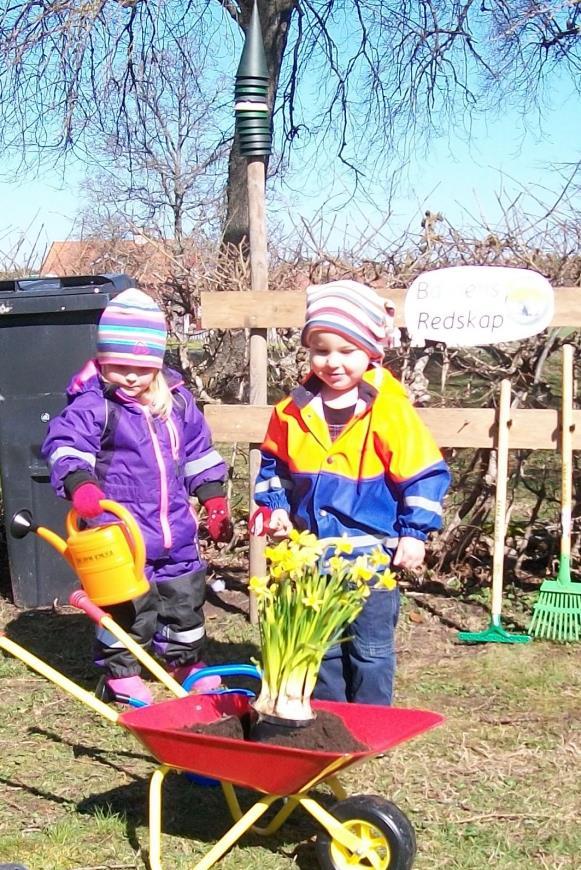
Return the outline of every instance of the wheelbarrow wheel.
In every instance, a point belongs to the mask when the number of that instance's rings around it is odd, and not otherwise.
[[[355,868],[376,868],[376,870],[408,870],[412,867],[416,851],[416,840],[413,826],[405,814],[393,803],[379,796],[373,795],[354,795],[338,802],[329,809],[332,815],[352,833],[361,838],[366,845],[366,854],[358,855],[340,843],[326,830],[319,833],[316,842],[316,850],[318,862],[323,870],[345,870]]]

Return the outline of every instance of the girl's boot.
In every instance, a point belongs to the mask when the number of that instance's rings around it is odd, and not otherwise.
[[[184,683],[189,676],[208,666],[203,662],[200,661],[195,663],[190,663],[178,666],[169,666],[169,672],[180,684]],[[220,676],[215,675],[213,676],[203,677],[195,682],[192,687],[192,692],[204,692],[218,689],[222,685]]]
[[[112,696],[118,700],[125,702],[125,698],[132,698],[145,704],[149,705],[153,703],[153,695],[140,676],[135,675],[127,677],[108,677],[105,681],[105,686]]]

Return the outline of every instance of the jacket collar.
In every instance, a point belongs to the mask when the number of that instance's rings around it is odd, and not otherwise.
[[[100,392],[107,398],[116,398],[125,401],[123,397],[117,394],[117,387],[107,383],[102,379],[99,366],[97,360],[92,359],[87,362],[83,368],[76,374],[73,377],[67,388],[67,393],[71,398],[82,393],[92,391]],[[162,370],[171,391],[174,392],[184,384],[183,378],[180,373],[168,367],[164,366]]]
[[[383,380],[382,370],[376,367],[372,367],[365,372],[358,386],[358,400],[363,402],[366,406],[370,406],[377,396],[381,384]],[[319,395],[321,390],[322,385],[320,379],[311,371],[301,385],[291,392],[291,398],[299,409],[303,409]]]

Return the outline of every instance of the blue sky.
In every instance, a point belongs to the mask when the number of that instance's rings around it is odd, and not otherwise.
[[[552,203],[561,190],[560,179],[554,167],[577,163],[580,159],[581,119],[578,96],[562,88],[555,96],[556,105],[544,109],[541,130],[538,120],[529,120],[526,128],[520,113],[508,110],[496,119],[479,119],[473,125],[470,141],[453,135],[431,140],[427,151],[418,151],[405,169],[396,195],[391,202],[392,215],[388,223],[388,235],[393,238],[409,227],[414,232],[420,232],[420,221],[426,209],[441,213],[456,229],[467,229],[485,224],[493,228],[503,222],[503,209],[519,195],[521,207],[531,215],[538,215],[543,211],[537,200],[545,204]],[[349,180],[338,175],[319,191],[316,177],[300,183],[294,196],[289,196],[289,208],[296,213],[314,214],[323,202],[340,204],[346,200]],[[379,177],[375,183],[373,200],[346,206],[335,214],[334,238],[339,239],[343,231],[354,240],[366,217],[372,225],[380,226],[386,200]],[[333,194],[327,199],[329,189]]]
[[[558,192],[558,179],[548,171],[549,164],[576,163],[581,139],[581,114],[578,94],[574,93],[570,82],[560,81],[558,68],[545,84],[541,131],[538,116],[531,112],[524,121],[519,112],[506,107],[498,117],[487,116],[474,122],[469,143],[464,135],[451,135],[432,140],[427,151],[418,149],[409,162],[391,206],[391,216],[381,235],[388,242],[408,228],[419,233],[421,216],[425,210],[440,211],[453,226],[461,231],[486,222],[493,229],[501,218],[502,211],[496,198],[499,194],[504,205],[527,189],[548,203]],[[389,172],[367,179],[372,195],[349,199],[352,180],[336,163],[324,165],[324,156],[308,171],[309,148],[296,156],[293,176],[268,199],[272,225],[300,226],[301,218],[310,223],[323,212],[326,228],[318,226],[321,240],[333,248],[348,247],[369,225],[380,226],[388,205]],[[7,185],[0,174],[0,197],[4,207],[0,216],[0,263],[23,238],[23,253],[35,246],[38,256],[53,241],[76,236],[75,217],[89,205],[79,190],[83,175],[82,167],[70,161],[65,171]],[[231,76],[242,47],[242,35],[228,14],[215,3],[208,10],[214,19],[207,22],[203,36],[210,83],[214,74]],[[349,47],[349,16],[339,11],[332,24],[341,50]],[[311,74],[300,97],[307,109],[320,89],[321,81]],[[534,212],[537,207],[531,198],[525,206]]]
[[[0,252],[7,254],[23,236],[27,241],[26,246],[28,251],[38,238],[39,247],[43,247],[50,242],[67,238],[72,228],[71,216],[76,214],[79,202],[76,188],[78,181],[75,174],[63,184],[60,176],[55,173],[47,173],[35,180],[0,184],[0,198],[7,207],[0,218]]]
[[[495,121],[478,121],[474,126],[470,143],[453,136],[432,141],[426,153],[417,153],[409,163],[398,195],[392,202],[392,216],[389,222],[389,235],[394,236],[408,227],[417,232],[424,209],[439,210],[456,228],[466,228],[485,221],[494,227],[502,214],[496,198],[499,193],[505,205],[522,188],[538,191],[539,186],[556,189],[556,180],[547,169],[548,164],[575,162],[578,158],[578,144],[581,140],[581,113],[574,97],[561,92],[558,105],[544,111],[542,132],[534,122],[526,131],[519,113],[508,111]],[[44,173],[41,177],[9,184],[0,182],[0,194],[4,207],[0,221],[0,260],[5,259],[21,238],[25,238],[22,253],[35,245],[38,255],[53,241],[75,236],[74,218],[85,203],[78,189],[82,176],[81,167],[71,163],[63,173]],[[367,222],[379,226],[381,214],[385,212],[387,180],[375,179],[373,200],[359,199],[345,204],[349,198],[350,180],[347,174],[338,170],[321,173],[320,169],[309,174],[296,172],[289,185],[277,196],[272,208],[273,218],[297,226],[301,216],[309,222],[324,207],[325,220],[335,228],[330,236],[322,234],[332,246],[341,247],[357,237]],[[545,198],[548,202],[552,196],[547,191]]]

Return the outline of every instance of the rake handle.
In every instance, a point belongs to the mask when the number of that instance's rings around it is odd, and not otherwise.
[[[561,420],[561,459],[562,463],[561,486],[561,530],[560,553],[562,560],[570,558],[571,542],[572,486],[573,434],[573,371],[574,349],[572,345],[564,344],[562,350],[562,397]]]
[[[511,422],[511,381],[505,378],[501,383],[498,411],[497,446],[497,463],[494,526],[494,533],[491,614],[493,622],[499,622],[502,608],[504,561],[504,549],[506,525],[507,488],[508,472],[509,442],[509,430]]]

